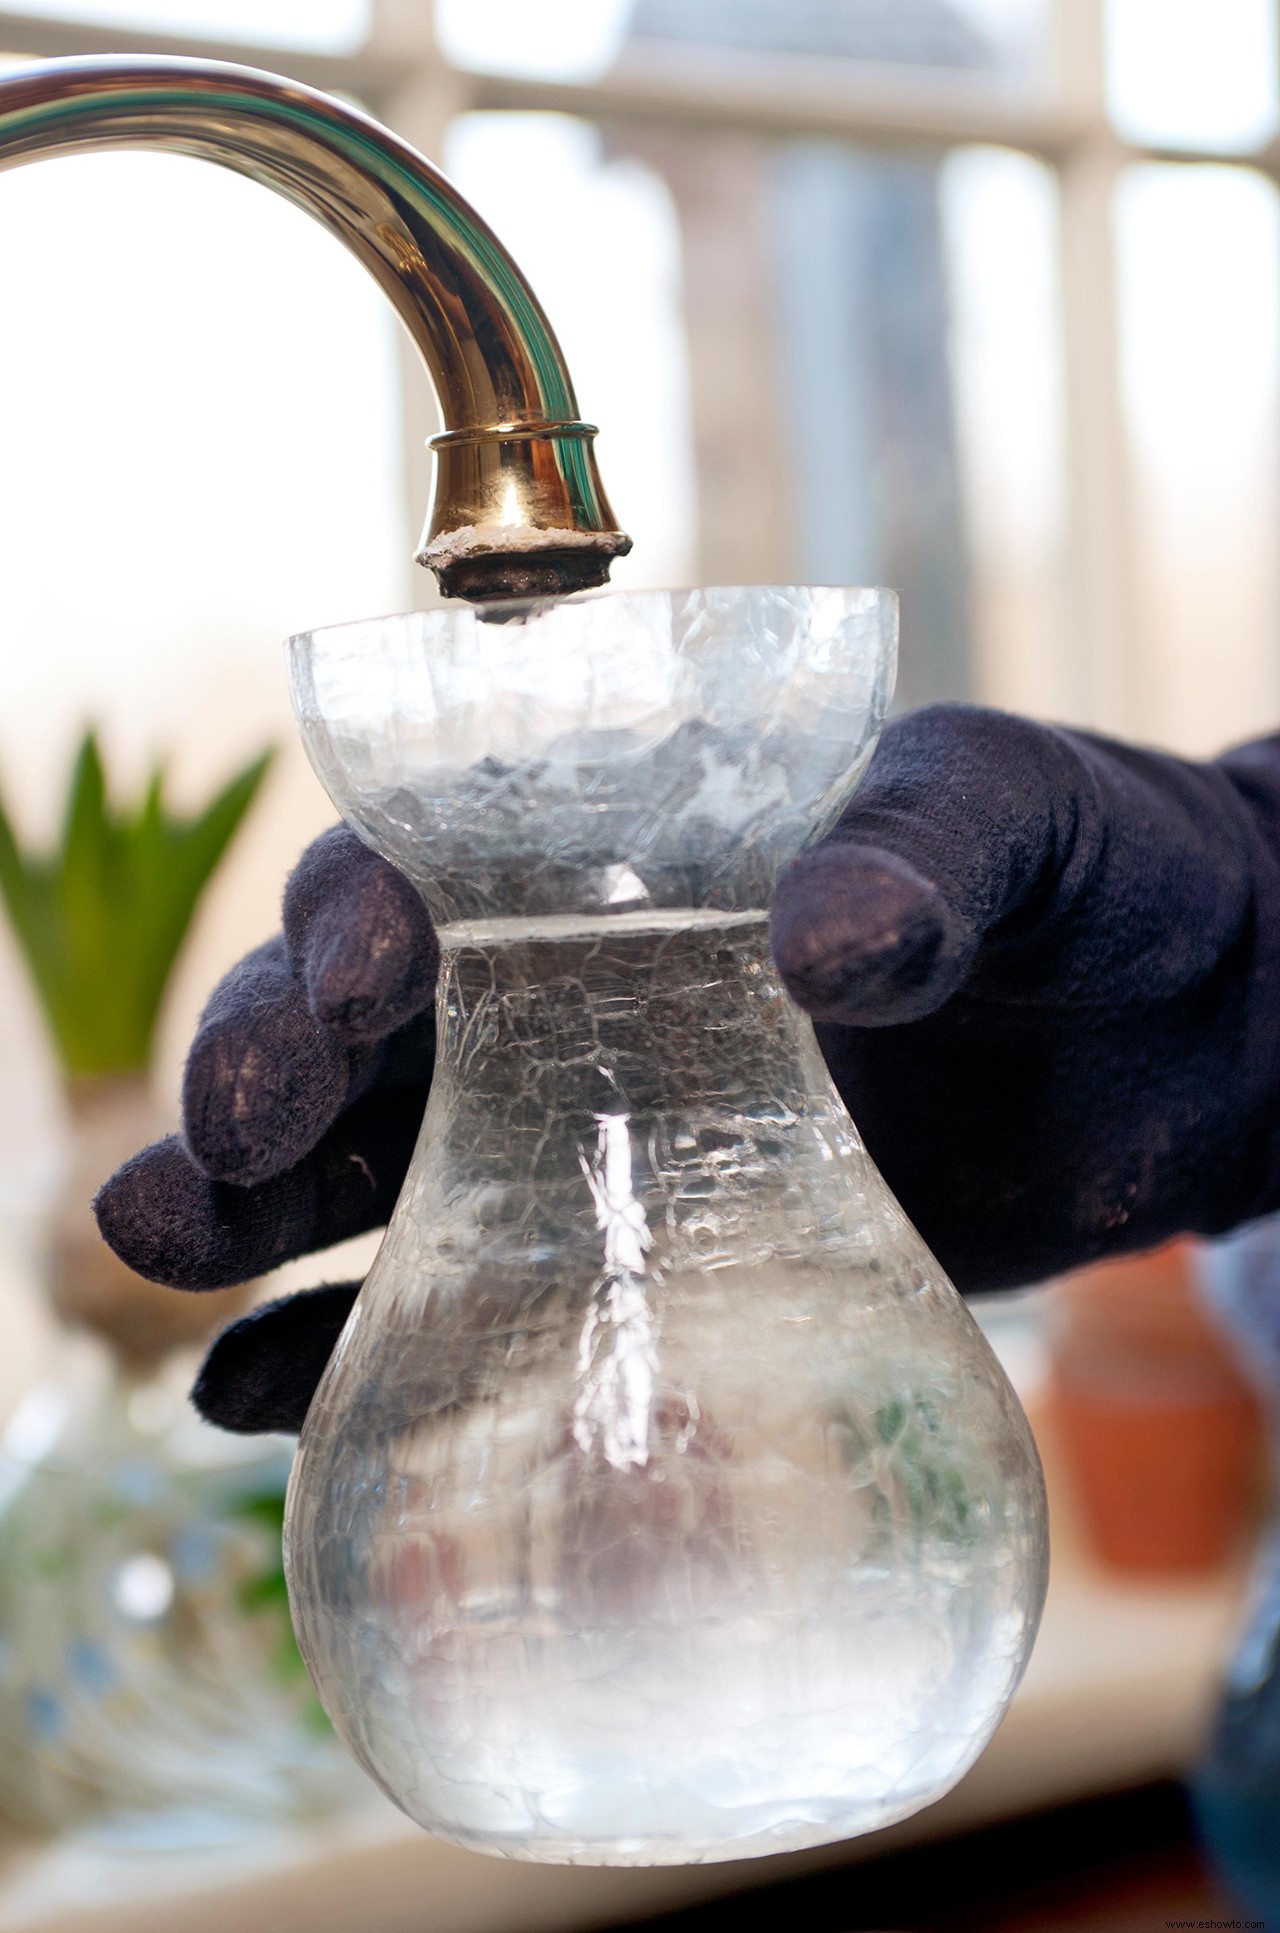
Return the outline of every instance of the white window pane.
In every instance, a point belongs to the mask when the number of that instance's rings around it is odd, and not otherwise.
[[[900,591],[902,611],[899,698],[908,704],[970,695],[972,655],[948,320],[950,305],[937,165],[924,158],[879,155],[832,143],[797,143],[777,150],[763,207],[773,239],[770,306],[776,318],[775,371],[749,409],[775,415],[790,483],[790,502],[778,507],[791,536],[785,577],[829,583],[887,583]],[[729,406],[743,412],[742,393]]]
[[[680,42],[856,62],[915,64],[943,68],[988,68],[1002,65],[1015,46],[1021,48],[1043,21],[1043,0],[634,0],[631,29],[636,39]]]
[[[508,245],[540,298],[561,341],[584,415],[601,426],[598,448],[603,479],[615,513],[636,542],[631,556],[616,563],[610,576],[617,585],[688,583],[694,575],[694,499],[686,365],[680,317],[679,242],[669,195],[652,171],[634,159],[606,159],[596,130],[570,117],[536,114],[484,114],[462,117],[449,131],[446,170]]]
[[[615,58],[625,38],[633,0],[506,0],[436,0],[436,34],[442,50],[455,64],[478,71],[498,71],[546,78],[585,79],[597,77]]]
[[[1276,534],[1280,526],[1280,414],[1276,400],[1280,359],[1280,204],[1274,186],[1249,170],[1156,166],[1132,169],[1121,185],[1117,203],[1123,394],[1136,483],[1135,538],[1141,593],[1141,729],[1164,742],[1202,753],[1275,724],[1280,712],[1280,610]]]
[[[941,188],[951,292],[951,343],[960,462],[970,547],[975,643],[975,695],[1011,709],[1060,717],[1070,700],[1064,679],[1061,592],[1063,438],[1060,303],[1056,266],[1057,190],[1049,168],[1009,151],[979,148],[958,152],[944,166]]]
[[[240,679],[281,689],[276,644],[292,629],[370,613],[396,592],[406,527],[398,479],[393,318],[372,282],[336,241],[277,197],[220,170],[178,158],[115,154],[46,163],[0,175],[0,247],[8,268],[0,328],[0,366],[12,373],[6,388],[6,463],[0,467],[0,616],[9,645],[8,698],[21,714],[46,724],[107,710],[137,750],[176,734],[201,735],[192,710]]]
[[[1049,22],[1049,10],[1046,0],[954,0],[955,10],[981,33],[1000,64],[1013,68],[1028,66],[1039,54]]]
[[[1036,54],[1046,19],[1045,0],[539,0],[437,0],[437,29],[443,50],[458,64],[474,69],[582,79],[598,75],[634,41],[641,46],[654,42],[875,62],[907,62],[941,67],[1024,68]]]
[[[280,645],[291,631],[403,605],[420,503],[407,514],[402,497],[395,320],[370,279],[334,239],[279,198],[227,172],[180,158],[124,154],[57,160],[0,174],[0,251],[7,269],[0,318],[0,365],[5,371],[5,461],[0,467],[0,633],[5,665],[5,704],[0,710],[0,779],[25,831],[48,833],[74,741],[88,719],[102,721],[109,767],[129,787],[157,753],[169,754],[176,796],[198,798],[265,741],[279,742],[286,755],[232,860],[182,975],[169,1038],[178,1051],[215,976],[276,924],[281,880],[306,839],[334,816],[296,746]],[[0,945],[0,1066],[29,1066],[39,1027],[16,992],[11,950]]]
[[[1136,140],[1207,148],[1244,149],[1268,139],[1277,126],[1276,0],[1107,0],[1108,93],[1112,115],[1121,132]]]
[[[367,38],[372,0],[257,0],[10,0],[9,12],[91,24],[155,31],[172,34],[335,52],[351,51]]]

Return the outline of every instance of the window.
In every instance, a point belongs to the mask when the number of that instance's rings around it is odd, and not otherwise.
[[[60,0],[17,0],[6,11],[39,20],[68,23],[72,39],[78,27],[96,26],[243,44],[260,43],[282,49],[310,49],[343,54],[360,46],[367,39],[372,17],[371,0],[290,0],[73,0],[69,6]]]
[[[600,422],[605,483],[638,543],[618,582],[879,577],[904,591],[903,701],[961,694],[1200,751],[1276,721],[1280,706],[1277,435],[1277,0],[865,0],[436,0],[392,0],[34,0],[5,14],[5,43],[19,56],[150,44],[216,57],[244,44],[258,62],[349,93],[445,161],[525,265],[564,340],[585,412]],[[379,298],[339,247],[284,204],[219,171],[164,157],[81,158],[0,176],[0,240],[8,269],[0,348],[9,383],[0,527],[0,604],[10,700],[0,717],[0,775],[38,825],[78,724],[94,713],[126,775],[162,743],[194,788],[266,736],[293,746],[276,640],[296,628],[432,595],[406,560],[422,511],[422,402]],[[272,925],[281,874],[329,809],[294,750],[221,892],[214,938],[194,951],[171,1022],[176,1047],[217,968]],[[0,1050],[31,1058],[19,1020],[4,1019]]]

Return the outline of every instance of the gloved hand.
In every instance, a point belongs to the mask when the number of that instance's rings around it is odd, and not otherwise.
[[[782,875],[773,910],[773,951],[789,991],[814,1018],[829,1068],[887,1182],[962,1292],[1015,1285],[1183,1231],[1213,1234],[1280,1206],[1280,740],[1266,740],[1204,766],[975,708],[938,706],[892,723],[842,823]],[[413,888],[343,828],[314,843],[286,888],[283,936],[240,963],[212,997],[190,1054],[184,1090],[185,1132],[139,1154],[102,1189],[96,1208],[105,1239],[139,1273],[190,1290],[235,1283],[386,1221],[407,1167],[431,1076],[436,948],[428,917]],[[213,1346],[195,1395],[206,1416],[233,1429],[297,1429],[359,1285],[339,1284],[269,1305],[232,1326]]]

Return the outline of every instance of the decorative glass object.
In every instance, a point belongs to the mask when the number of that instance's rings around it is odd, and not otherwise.
[[[1254,1914],[1258,1925],[1280,1924],[1280,1218],[1271,1215],[1198,1252],[1209,1298],[1236,1347],[1242,1368],[1253,1378],[1271,1425],[1271,1519],[1260,1541],[1243,1627],[1225,1673],[1219,1704],[1198,1762],[1189,1777],[1192,1800],[1207,1852],[1243,1912]]]
[[[29,1826],[132,1848],[247,1844],[267,1827],[335,1808],[348,1796],[352,1775],[309,1691],[289,1628],[278,1542],[289,1456],[284,1443],[235,1441],[201,1423],[185,1400],[192,1364],[181,1355],[243,1309],[249,1288],[184,1297],[135,1275],[102,1241],[90,1205],[100,1182],[163,1127],[148,1077],[162,995],[202,893],[256,794],[270,757],[256,759],[191,816],[173,811],[158,767],[140,795],[123,803],[108,785],[95,733],[86,734],[72,766],[60,833],[53,850],[23,850],[0,803],[0,898],[45,1013],[66,1111],[59,1181],[46,1191],[40,1163],[6,1164],[0,1215],[50,1308],[79,1335],[58,1350],[59,1380],[30,1389],[0,1442],[0,1810]]]
[[[300,636],[290,648],[296,709],[314,766],[347,820],[420,886],[441,935],[437,1066],[418,1151],[389,1232],[311,1409],[291,1481],[285,1551],[296,1630],[315,1685],[339,1732],[381,1787],[421,1825],[462,1845],[534,1860],[628,1864],[724,1859],[822,1843],[886,1824],[938,1798],[973,1762],[997,1726],[1029,1655],[1046,1581],[1042,1476],[1023,1414],[986,1341],[878,1176],[769,957],[767,913],[777,870],[834,821],[869,758],[891,693],[897,606],[883,591],[761,589],[603,595],[540,607],[425,612]]]
[[[90,1371],[30,1390],[0,1443],[0,1810],[34,1828],[81,1832],[152,1850],[236,1840],[265,1826],[334,1809],[349,1796],[352,1780],[306,1682],[288,1624],[278,1553],[288,1449],[282,1443],[235,1441],[200,1423],[186,1403],[182,1378],[138,1380],[100,1356]]]

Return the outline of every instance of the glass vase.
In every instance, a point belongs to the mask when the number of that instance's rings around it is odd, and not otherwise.
[[[1270,1521],[1260,1540],[1242,1628],[1224,1676],[1218,1706],[1189,1784],[1202,1839],[1216,1869],[1243,1910],[1256,1915],[1257,1926],[1280,1924],[1280,1217],[1270,1216],[1199,1252],[1205,1287],[1212,1305],[1237,1349],[1242,1368],[1252,1377],[1270,1422]]]
[[[298,1641],[324,1705],[358,1760],[406,1813],[455,1843],[522,1858],[624,1865],[740,1857],[827,1842],[906,1816],[952,1786],[990,1738],[1023,1671],[1044,1595],[1046,1543],[1042,1478],[1024,1415],[978,1328],[878,1176],[769,957],[767,910],[778,868],[833,822],[870,756],[891,689],[897,608],[881,591],[755,589],[603,596],[489,616],[472,608],[361,623],[292,641],[294,703],[313,764],[345,817],[424,893],[442,942],[436,1070],[419,1146],[390,1229],[310,1411],[290,1485],[285,1555]]]
[[[279,1548],[289,1447],[280,1439],[237,1440],[200,1422],[185,1398],[193,1364],[186,1351],[241,1310],[247,1289],[181,1296],[136,1276],[104,1245],[90,1203],[104,1176],[158,1131],[158,1109],[144,1074],[78,1081],[68,1091],[61,1160],[47,1162],[47,1184],[5,1198],[3,1218],[46,1305],[73,1331],[48,1350],[50,1377],[29,1387],[0,1438],[0,1811],[39,1833],[58,1833],[66,1846],[158,1851],[249,1844],[265,1831],[321,1816],[346,1803],[357,1779],[310,1692],[289,1626]]]
[[[334,1812],[350,1795],[353,1782],[307,1686],[288,1625],[278,1550],[288,1456],[284,1443],[230,1441],[193,1417],[174,1378],[137,1379],[85,1344],[71,1376],[30,1390],[0,1443],[0,1810],[30,1827],[154,1851],[236,1841],[268,1826]]]

